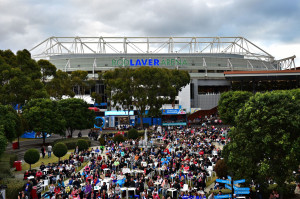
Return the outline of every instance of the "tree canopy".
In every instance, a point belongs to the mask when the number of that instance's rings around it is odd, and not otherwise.
[[[33,131],[42,133],[43,137],[43,143],[45,143],[45,133],[51,133],[63,135],[65,134],[66,124],[66,122],[64,118],[60,112],[58,108],[58,103],[49,99],[34,99],[26,103],[26,104],[23,109],[23,116],[26,120],[28,124],[28,130],[33,130]]]
[[[0,105],[0,126],[2,126],[4,135],[7,139],[7,140],[11,142],[16,138],[18,137],[20,133],[21,121],[19,116],[15,110],[9,105]]]
[[[238,114],[239,108],[240,110],[252,95],[252,93],[247,91],[229,91],[227,92],[222,93],[218,104],[218,111],[223,122],[223,123],[235,126],[235,116]]]
[[[95,114],[94,111],[88,109],[89,105],[83,100],[81,99],[71,98],[67,98],[69,99],[64,99],[59,101],[58,104],[58,108],[60,113],[64,118],[66,122],[66,128],[71,136],[72,136],[74,130],[81,130],[85,129],[92,128],[94,123],[95,118]]]
[[[112,102],[112,106],[121,106],[124,110],[129,110],[133,109],[133,105],[139,112],[141,118],[144,116],[147,109],[149,110],[149,115],[155,116],[160,113],[160,109],[163,104],[174,102],[179,91],[190,82],[190,77],[188,72],[179,70],[172,70],[163,68],[151,67],[140,67],[135,69],[131,68],[119,68],[106,72],[103,76],[106,86],[107,94]]]
[[[277,91],[262,93],[257,93],[248,100],[243,107],[239,110],[235,120],[236,125],[229,134],[231,141],[224,147],[223,154],[228,166],[234,173],[237,178],[242,177],[248,179],[252,179],[257,183],[266,185],[268,179],[270,178],[274,180],[282,191],[288,182],[293,181],[293,171],[297,170],[300,164],[300,138],[299,134],[300,130],[300,89],[289,91]]]

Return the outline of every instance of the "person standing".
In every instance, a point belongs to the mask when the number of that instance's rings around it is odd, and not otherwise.
[[[37,193],[38,199],[41,199],[41,195],[43,188],[42,189],[43,182],[42,178],[37,185]]]
[[[42,156],[44,159],[45,155],[45,149],[44,144],[41,149]]]
[[[52,151],[52,147],[49,143],[48,148],[48,158],[52,157],[51,156]]]

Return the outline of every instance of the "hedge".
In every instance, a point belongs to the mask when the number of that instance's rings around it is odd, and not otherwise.
[[[52,145],[53,146],[57,143],[61,142],[65,144],[66,144],[66,145],[69,150],[71,149],[75,149],[77,145],[76,145],[78,140],[82,139],[86,141],[87,141],[89,147],[91,146],[91,142],[89,138],[85,137],[80,137],[82,138],[69,138],[59,139],[53,142]]]
[[[124,142],[125,140],[124,136],[120,134],[115,134],[114,138],[113,136],[113,141],[116,142],[121,143],[119,142]]]
[[[128,139],[137,139],[139,136],[139,134],[137,130],[133,128],[129,130],[127,135]]]
[[[11,169],[13,166],[14,161],[18,158],[17,157],[15,154],[4,153],[1,155],[0,162],[0,178],[5,178],[12,177],[13,175],[11,171]]]
[[[100,136],[99,141],[100,146],[105,146],[105,140],[102,136],[101,138]]]
[[[0,181],[0,184],[7,185],[6,194],[6,198],[9,199],[14,199],[18,198],[18,194],[21,190],[22,191],[24,185],[24,181],[19,179],[13,178],[7,178]]]
[[[85,142],[87,141],[83,139],[79,139],[76,144],[76,146],[78,146],[79,151],[82,151],[88,149],[89,146],[87,142]]]

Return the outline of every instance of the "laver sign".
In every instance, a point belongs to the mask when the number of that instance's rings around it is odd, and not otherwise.
[[[184,59],[178,59],[172,58],[170,59],[134,59],[136,60],[130,59],[112,59],[112,66],[180,66],[187,65],[187,61]]]

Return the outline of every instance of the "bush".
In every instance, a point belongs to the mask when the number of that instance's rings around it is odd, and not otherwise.
[[[36,149],[29,149],[25,152],[24,157],[24,161],[30,165],[30,171],[31,169],[31,164],[34,164],[39,161],[40,157],[40,154],[38,150]]]
[[[13,178],[7,178],[2,180],[1,179],[0,184],[2,184],[7,185],[6,194],[6,198],[9,199],[13,199],[18,198],[18,194],[21,190],[22,191],[24,184],[23,180],[21,180]]]
[[[59,158],[59,162],[60,160],[60,158],[64,156],[68,151],[68,149],[66,145],[67,144],[65,144],[61,142],[57,143],[56,143],[53,148],[53,154],[57,157]]]
[[[79,151],[81,151],[85,150],[89,148],[88,143],[87,144],[86,140],[82,139],[79,139],[76,144],[77,147],[78,145]]]
[[[106,142],[105,144],[105,139],[101,137],[100,136],[99,141],[100,146],[105,146]]]
[[[1,134],[1,131],[0,134],[0,157],[2,154],[6,149],[7,144],[7,140],[5,136]]]
[[[11,168],[14,166],[12,165],[11,167],[10,163],[12,161],[11,156],[13,154],[4,153],[1,155],[0,162],[0,179],[3,178],[8,178],[13,176],[12,171],[11,173]]]
[[[114,138],[113,139],[114,142],[120,142],[118,143],[123,142],[125,141],[125,140],[124,136],[120,134],[115,134]]]
[[[137,139],[139,136],[139,134],[137,130],[133,128],[128,131],[128,136],[127,134],[128,139]]]
[[[52,147],[53,146],[57,143],[61,142],[65,144],[66,144],[67,148],[70,149],[75,149],[77,145],[77,141],[81,139],[81,140],[85,140],[88,144],[88,146],[91,146],[91,141],[88,139],[90,138],[84,137],[80,138],[69,138],[56,140],[56,141],[52,143]]]
[[[226,163],[224,159],[220,159],[222,160],[218,160],[214,168],[215,171],[218,177],[221,178],[226,177],[228,173],[228,168]]]

